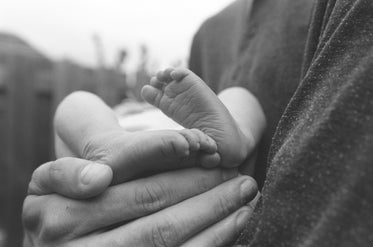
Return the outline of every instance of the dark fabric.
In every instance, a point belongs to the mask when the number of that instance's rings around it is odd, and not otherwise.
[[[255,176],[260,188],[264,181],[268,152],[277,124],[287,104],[299,83],[303,55],[307,34],[312,4],[312,0],[265,0],[255,1],[249,15],[248,0],[238,0],[218,14],[205,22],[195,36],[190,59],[190,68],[199,75],[217,92],[232,86],[241,86],[246,88],[257,97],[263,108],[267,118],[268,128],[258,148],[258,155]],[[292,7],[288,8],[289,3],[292,3]]]
[[[205,21],[195,35],[192,44],[189,62],[189,68],[198,75],[212,88],[214,92],[218,93],[218,90],[222,76],[227,69],[228,68],[232,67],[233,62],[236,61],[239,54],[239,48],[241,41],[246,29],[250,0],[236,0],[220,12],[214,16]]]
[[[269,166],[265,183],[262,193],[262,199],[246,229],[239,239],[238,244],[249,244],[253,246],[373,246],[373,67],[373,0],[318,0],[315,4],[304,57],[302,75],[299,85],[279,123],[269,155]],[[280,25],[289,25],[288,14],[281,13]],[[283,8],[292,9],[298,5],[298,1],[288,1]],[[279,54],[283,51],[271,51],[270,55]],[[247,71],[253,67],[245,67]]]

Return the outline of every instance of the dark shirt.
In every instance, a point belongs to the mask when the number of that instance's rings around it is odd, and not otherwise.
[[[373,68],[373,0],[320,0],[316,1],[309,30],[300,83],[278,125],[269,156],[269,167],[264,187],[262,200],[247,228],[241,237],[239,243],[250,243],[251,247],[258,246],[373,246]],[[295,1],[289,1],[287,7],[291,9]]]
[[[221,77],[227,80],[219,81],[218,90],[235,85],[245,86],[256,95],[262,105],[267,117],[269,128],[263,141],[268,141],[277,125],[266,164],[267,170],[261,200],[246,228],[236,244],[256,246],[373,246],[373,44],[373,0],[256,0],[254,4],[239,49],[239,54],[236,64],[225,71]]]
[[[258,148],[257,164],[254,176],[261,188],[263,184],[267,165],[268,151],[278,122],[287,104],[299,83],[301,75],[301,68],[311,10],[313,4],[311,0],[286,1],[282,0],[265,1],[267,0],[254,1],[252,8],[248,7],[250,0],[237,0],[219,13],[206,21],[195,35],[190,58],[190,68],[204,79],[211,88],[217,93],[228,87],[239,86],[246,88],[256,96],[262,106],[267,119],[267,129]],[[289,2],[293,5],[288,9]]]
[[[234,67],[234,63],[240,55],[239,47],[247,26],[248,13],[251,6],[252,0],[238,0],[235,1],[217,14],[205,21],[197,32],[192,43],[189,65],[190,69],[204,80],[210,87],[213,91],[217,93],[221,91],[220,86],[223,82],[226,71]]]

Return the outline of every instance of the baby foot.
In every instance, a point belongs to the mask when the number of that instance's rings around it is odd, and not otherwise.
[[[217,147],[216,142],[199,130],[195,129],[179,130],[144,131],[134,132],[128,132],[121,130],[105,133],[92,137],[85,146],[83,156],[90,160],[106,164],[110,164],[114,171],[113,184],[121,183],[140,176],[155,172],[181,168],[192,167],[199,165],[206,167],[213,167],[219,164],[221,158],[217,153]],[[204,159],[199,158],[201,152],[204,154]]]
[[[227,109],[212,90],[196,75],[192,72],[186,69],[167,69],[164,71],[159,72],[156,76],[151,79],[150,85],[143,86],[142,94],[143,98],[148,102],[162,110],[168,116],[186,128],[193,128],[200,129],[204,133],[211,137],[216,142],[221,159],[221,165],[224,167],[237,167],[242,163],[252,149],[254,141],[250,140],[244,135]]]

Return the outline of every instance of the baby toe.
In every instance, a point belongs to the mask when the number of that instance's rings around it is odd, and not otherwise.
[[[175,131],[172,135],[166,136],[162,138],[162,142],[164,145],[162,151],[165,155],[167,157],[171,157],[169,158],[176,157],[185,157],[190,155],[189,144],[185,137],[177,132]]]
[[[196,129],[191,129],[191,130],[196,136],[197,134],[200,145],[200,150],[201,150],[207,153],[212,154],[216,152],[217,152],[217,145],[215,141],[210,137],[208,135],[204,133],[200,130]]]
[[[173,70],[170,75],[173,79],[173,80],[178,81],[180,81],[187,76],[192,73],[190,70],[183,68],[178,68],[174,70]]]
[[[160,90],[150,85],[146,85],[142,88],[141,92],[142,98],[149,103],[157,107],[158,107],[159,103],[162,93]]]
[[[150,85],[158,89],[162,89],[165,85],[165,83],[161,81],[158,80],[157,77],[152,77],[150,81]]]
[[[165,81],[169,83],[169,82],[173,81],[173,79],[171,75],[171,73],[176,69],[172,68],[168,68],[164,70],[163,74]]]
[[[202,167],[207,168],[213,168],[217,167],[220,163],[221,159],[220,155],[217,153],[213,153],[215,154],[201,154],[197,159],[197,161]]]
[[[195,152],[199,150],[201,145],[200,146],[199,136],[195,133],[192,131],[188,129],[185,129],[180,131],[180,134],[182,134],[188,142],[189,143],[189,147],[191,152]]]

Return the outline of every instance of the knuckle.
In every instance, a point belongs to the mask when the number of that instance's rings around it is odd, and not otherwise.
[[[235,241],[239,235],[242,229],[237,229],[235,221],[235,219],[230,219],[230,220],[224,223],[225,224],[213,230],[211,234],[212,246],[220,247],[221,246],[231,246]]]
[[[234,200],[231,200],[231,198],[221,197],[217,200],[217,202],[214,208],[214,211],[217,217],[221,218],[229,214],[234,210],[236,205],[235,206]]]
[[[83,143],[82,153],[81,156],[85,159],[98,162],[105,163],[109,160],[111,155],[112,149],[105,141],[102,137],[103,136],[93,136],[95,137],[90,137],[84,140]],[[115,139],[113,135],[109,137],[113,137],[111,140],[115,143]]]
[[[153,225],[151,229],[151,242],[154,247],[165,247],[174,246],[179,238],[179,235],[173,222],[173,221],[165,217],[162,221],[161,223]]]
[[[210,173],[202,173],[201,175],[200,173],[200,178],[196,181],[195,182],[198,186],[199,190],[204,192],[210,190],[213,186],[212,179],[211,179],[212,177]]]
[[[82,157],[89,160],[92,159],[96,150],[95,149],[95,145],[93,140],[91,138],[84,140],[84,144],[82,148]]]
[[[49,242],[53,242],[62,238],[72,231],[71,225],[67,223],[67,218],[68,218],[62,209],[56,203],[46,202],[47,206],[43,212],[41,216],[41,220],[39,229],[39,237],[42,241],[47,243]]]
[[[146,183],[135,191],[135,198],[136,204],[140,206],[144,211],[145,212],[154,212],[159,210],[163,208],[167,205],[168,199],[167,192],[164,188],[160,183],[156,183],[152,182],[154,183]]]
[[[95,145],[92,139],[88,139],[84,144],[82,150],[82,157],[89,160],[92,160],[96,158],[95,156],[97,155],[97,150],[95,149]]]
[[[22,211],[22,222],[25,229],[25,230],[29,231],[33,231],[37,229],[40,224],[40,211],[35,209],[31,203],[30,200],[31,200],[30,197],[26,197],[26,199],[25,199]]]
[[[60,220],[63,220],[57,214],[53,214],[47,213],[49,214],[44,214],[43,220],[41,226],[40,233],[40,237],[43,241],[48,242],[50,242],[59,239],[61,236],[61,229],[62,229],[61,225]]]

